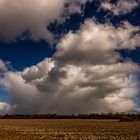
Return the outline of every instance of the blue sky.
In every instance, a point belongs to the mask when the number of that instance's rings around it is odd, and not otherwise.
[[[11,15],[7,12],[8,13],[4,15],[0,14],[1,17],[4,16],[6,17],[3,23],[1,20],[5,18],[0,18],[0,58],[3,62],[10,62],[10,67],[7,68],[7,71],[18,72],[22,71],[27,68],[34,66],[39,63],[40,63],[46,58],[52,58],[57,52],[57,47],[61,39],[67,34],[71,31],[76,34],[77,31],[80,30],[82,24],[83,24],[88,20],[96,21],[97,25],[110,25],[115,28],[121,27],[122,22],[127,22],[135,27],[140,27],[140,12],[139,1],[135,1],[135,3],[126,1],[131,5],[137,3],[138,5],[129,9],[126,8],[126,11],[121,11],[122,10],[118,3],[123,1],[119,0],[114,3],[113,1],[107,2],[109,1],[100,1],[96,0],[90,1],[86,0],[83,2],[77,0],[78,5],[75,3],[69,3],[71,8],[65,9],[67,14],[62,16],[55,15],[51,20],[46,16],[47,21],[46,27],[47,33],[40,33],[41,31],[37,32],[41,27],[37,25],[43,22],[38,23],[37,22],[35,26],[36,19],[29,19],[31,20],[28,24],[24,20],[26,20],[27,15],[21,14],[23,17],[23,22],[29,26],[31,22],[33,28],[26,28],[22,31],[21,25],[14,25],[19,22],[18,20],[18,14],[12,15],[13,19],[18,22],[10,21],[6,18]],[[138,45],[133,48],[135,49],[124,48],[120,50],[115,50],[118,51],[124,62],[125,61],[130,60],[138,66],[140,65],[140,44],[136,44]],[[10,101],[19,99],[19,102],[25,102],[14,95],[18,93],[12,93],[13,97],[11,99],[11,91],[8,92],[6,87],[1,86],[0,91],[0,102],[10,103],[18,105],[18,102]],[[105,7],[101,7],[101,2],[107,3],[116,7],[113,12]],[[46,88],[41,86],[43,85],[41,83],[36,87],[41,87],[41,91]],[[61,8],[53,6],[53,8],[60,9],[56,13],[62,10],[62,6],[60,5]],[[30,14],[34,14],[31,12],[36,9],[28,8]],[[60,74],[54,74],[52,70],[50,76],[52,73],[55,80],[55,75],[60,76]],[[140,29],[134,34],[138,34],[138,37],[140,37]],[[22,113],[22,109],[17,109],[16,112]],[[52,110],[47,110],[51,112],[57,112],[57,109]],[[53,38],[50,39],[50,33],[53,34]],[[72,10],[71,9],[79,9],[80,6],[80,11]],[[116,14],[112,13],[116,10],[119,13]],[[58,110],[62,113],[61,106]],[[49,1],[43,5],[49,5]],[[44,20],[43,18],[39,18],[36,20]],[[5,32],[1,29],[5,27]],[[139,71],[137,77],[139,80]],[[95,110],[98,112],[98,106]],[[52,108],[56,108],[52,104]],[[11,6],[9,1],[9,7]],[[43,12],[48,12],[46,11],[40,11]],[[0,3],[3,7],[2,3]],[[85,108],[86,112],[88,112]],[[56,1],[59,2],[59,0]],[[122,12],[120,13],[118,11]],[[75,112],[75,110],[72,111]],[[19,4],[20,6],[20,1]],[[26,7],[26,2],[25,5]],[[55,89],[55,84],[54,87]]]
[[[11,62],[12,66],[14,70],[22,70],[27,67],[30,66],[34,65],[41,61],[42,60],[46,57],[51,57],[53,54],[55,50],[55,49],[49,46],[47,42],[43,41],[36,42],[29,40],[30,41],[23,40],[25,41],[21,41],[13,43],[8,43],[8,44],[4,42],[5,43],[1,42],[0,45],[0,55],[2,60]]]

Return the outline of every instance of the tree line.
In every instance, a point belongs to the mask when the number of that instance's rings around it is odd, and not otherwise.
[[[76,114],[68,115],[63,115],[52,113],[54,114],[25,114],[27,115],[20,114],[8,115],[10,114],[0,115],[0,119],[116,119],[122,121],[140,121],[140,114],[135,114],[119,113],[111,113],[105,114],[107,113],[102,113],[98,114],[100,113],[85,114],[81,114],[75,115]]]

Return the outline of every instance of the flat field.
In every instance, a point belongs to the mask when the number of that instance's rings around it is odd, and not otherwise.
[[[48,120],[50,119],[43,120],[39,119],[33,120],[35,119],[30,119],[25,120],[19,119],[12,120],[4,119],[5,120],[0,120],[0,140],[139,140],[140,138],[140,122],[120,122],[116,120],[94,120],[86,119],[88,120],[80,119],[81,120],[73,119],[75,120],[69,119],[71,120],[65,119],[67,120],[63,119],[56,120],[58,119],[54,119]]]

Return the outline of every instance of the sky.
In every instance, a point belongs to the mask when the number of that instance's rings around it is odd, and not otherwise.
[[[140,0],[51,0],[53,1],[45,0],[0,0],[0,114],[42,114],[47,113],[70,114],[112,112],[140,112],[140,90],[139,86],[140,82]]]

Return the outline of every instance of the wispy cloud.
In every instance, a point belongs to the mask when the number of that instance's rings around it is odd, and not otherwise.
[[[108,0],[107,1],[103,1],[101,4],[101,6],[103,9],[111,11],[114,15],[119,15],[126,14],[132,12],[135,8],[139,6],[140,2],[140,1],[136,0],[118,0],[118,2],[116,4],[112,3]]]

